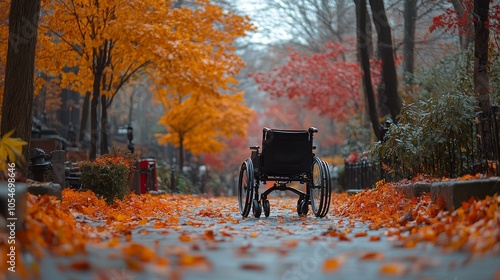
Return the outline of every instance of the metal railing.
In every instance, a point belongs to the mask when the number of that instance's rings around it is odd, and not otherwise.
[[[491,176],[500,176],[500,112],[499,107],[493,106],[488,114],[481,112],[477,113],[476,118],[472,123],[472,132],[465,144],[459,144],[455,139],[451,139],[444,145],[436,146],[432,152],[432,156],[424,162],[419,170],[406,170],[401,166],[396,163],[391,162],[392,172],[388,172],[381,161],[371,161],[365,160],[353,163],[345,163],[344,188],[349,189],[360,189],[373,187],[378,180],[385,179],[388,181],[398,181],[404,178],[410,178],[418,174],[426,174],[438,177],[448,177],[453,178],[462,176],[466,174],[475,174],[479,173]]]

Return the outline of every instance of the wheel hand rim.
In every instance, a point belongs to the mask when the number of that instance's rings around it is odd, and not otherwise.
[[[321,207],[321,199],[322,177],[320,164],[314,160],[313,165],[313,185],[311,191],[311,199],[313,211],[315,214],[319,212]],[[319,205],[316,204],[319,202]]]
[[[239,194],[239,204],[240,212],[243,213],[244,211],[243,198],[245,198],[245,202],[247,200],[248,192],[248,171],[245,165],[245,169],[243,169],[242,179],[241,186],[242,191]]]

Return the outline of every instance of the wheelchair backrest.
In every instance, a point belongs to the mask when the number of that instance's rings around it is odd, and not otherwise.
[[[313,142],[310,133],[306,130],[287,130],[271,129],[264,132],[262,142],[261,165],[262,170],[266,175],[277,176],[296,175],[300,173],[307,173],[311,172],[312,164]]]

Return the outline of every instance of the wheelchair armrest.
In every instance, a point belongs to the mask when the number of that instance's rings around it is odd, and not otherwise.
[[[318,129],[314,127],[311,127],[308,129],[309,133],[317,133],[318,131]]]
[[[251,146],[250,149],[256,151],[258,151],[260,148],[260,146],[256,145],[255,146]]]

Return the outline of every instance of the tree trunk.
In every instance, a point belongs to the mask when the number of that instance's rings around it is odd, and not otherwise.
[[[414,61],[415,35],[415,31],[417,15],[417,0],[406,0],[404,7],[404,24],[403,57],[403,64],[404,80],[405,86],[413,86]]]
[[[183,141],[184,138],[180,133],[179,138],[179,158],[178,162],[179,170],[180,173],[183,173],[184,158],[184,154]]]
[[[372,20],[371,22],[370,17],[370,16],[369,12],[367,8],[364,8],[365,12],[365,17],[366,27],[365,32],[366,30],[366,39],[367,43],[368,51],[369,58],[374,56],[373,36]],[[365,4],[367,7],[366,0],[364,0]]]
[[[396,122],[396,117],[400,112],[402,104],[401,100],[398,94],[397,76],[394,61],[394,57],[391,32],[390,26],[387,19],[383,0],[369,0],[372,12],[372,15],[378,36],[378,47],[381,53],[382,65],[382,76],[385,87],[385,93],[387,97],[387,105],[390,111],[392,119]]]
[[[466,9],[460,0],[450,0],[457,14],[457,22],[461,22],[467,12],[467,20],[465,26],[459,26],[458,32],[459,36],[460,48],[464,50],[467,49],[472,42],[474,38],[473,32],[474,28],[471,15],[469,15],[470,11],[466,11]]]
[[[31,140],[32,122],[34,91],[34,68],[36,45],[37,41],[40,5],[40,0],[18,0],[11,2],[9,18],[9,34],[6,67],[5,72],[5,84],[2,108],[1,133],[3,135],[14,129],[14,137],[18,137],[28,142],[28,146],[23,148],[23,155],[25,159],[28,159],[29,144]],[[22,168],[27,175],[27,165]]]
[[[385,82],[382,78],[377,86],[376,91],[377,89],[377,94],[376,98],[377,98],[378,111],[379,115],[385,118],[390,115],[390,111],[388,105],[387,106],[388,98],[386,92]],[[377,52],[377,58],[382,61],[382,54],[380,49],[378,49]],[[383,69],[381,69],[381,74],[383,78]]]
[[[357,41],[358,57],[362,70],[362,83],[368,105],[368,112],[374,133],[379,140],[381,140],[380,127],[375,101],[374,93],[371,81],[371,77],[368,45],[369,47],[369,42],[366,30],[367,30],[367,5],[366,0],[355,0],[356,6],[357,28]]]
[[[84,101],[82,109],[82,113],[80,123],[79,141],[81,145],[83,143],[85,139],[85,135],[87,132],[87,128],[89,113],[89,109],[91,93],[89,90],[85,95],[84,97]]]
[[[475,93],[480,110],[488,114],[490,109],[489,87],[488,64],[489,29],[486,23],[488,22],[489,4],[489,0],[474,0],[474,12],[477,16],[477,20],[475,22],[475,42],[474,65],[474,83]]]
[[[108,145],[108,141],[107,120],[108,122],[107,113],[107,109],[108,105],[107,103],[107,99],[105,95],[101,95],[101,155],[109,153]]]
[[[98,136],[97,123],[98,125],[97,118],[97,111],[99,102],[100,94],[100,82],[102,75],[102,71],[97,70],[94,74],[93,90],[91,104],[91,131],[90,136],[91,134],[90,144],[89,159],[92,160],[96,159],[97,155],[97,142]]]
[[[476,15],[476,19],[474,23],[475,31],[474,71],[474,90],[479,110],[483,112],[482,116],[484,124],[481,137],[483,153],[483,160],[494,159],[494,150],[492,138],[492,119],[490,106],[489,89],[488,62],[489,29],[487,25],[488,19],[490,0],[474,0],[474,14]]]

